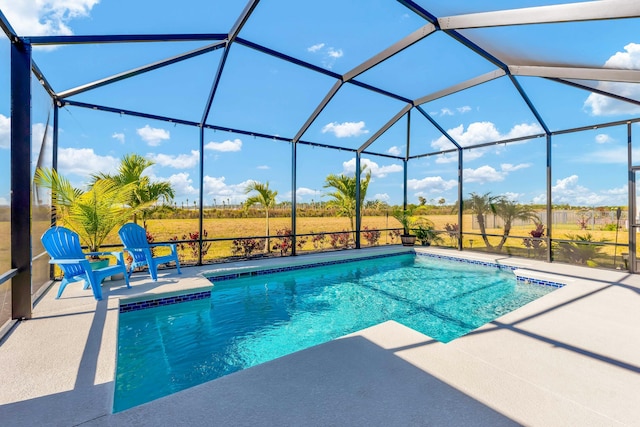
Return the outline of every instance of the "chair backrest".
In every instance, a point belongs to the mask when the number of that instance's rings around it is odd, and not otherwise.
[[[134,223],[127,223],[121,227],[118,233],[126,249],[127,248],[133,249],[140,248],[148,248],[149,244],[147,240],[147,235],[145,229],[139,225]]]
[[[78,234],[64,227],[57,226],[49,228],[42,236],[41,240],[45,249],[53,260],[62,259],[83,259],[87,255],[82,251]],[[83,273],[86,270],[79,264],[67,264],[62,266],[65,274],[70,276]]]
[[[85,256],[81,248],[78,234],[64,227],[57,226],[49,228],[42,236],[41,239],[44,247],[52,258],[57,259],[65,259],[84,258]]]

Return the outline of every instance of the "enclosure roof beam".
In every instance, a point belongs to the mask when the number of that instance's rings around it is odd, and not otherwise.
[[[410,110],[414,105],[410,103],[404,107],[392,118],[381,128],[364,143],[357,151],[361,153],[365,150],[376,140],[383,134]]]
[[[79,35],[57,36],[40,36],[24,37],[24,40],[34,45],[62,45],[85,44],[125,43],[150,42],[165,42],[198,41],[225,40],[229,35],[221,33],[205,33],[203,34],[169,34],[113,35]]]
[[[249,1],[229,32],[228,37],[229,42],[231,43],[235,41],[239,33],[246,23],[258,4],[260,0],[253,0]]]
[[[245,46],[286,61],[309,69],[338,80],[344,81],[343,76],[339,74],[298,59],[285,54],[238,37],[236,42]],[[391,92],[386,91],[377,87],[352,79],[347,82],[355,85],[397,100],[404,102],[411,102],[411,100]]]
[[[13,42],[17,42],[19,38],[17,34],[0,9],[0,27],[9,39]]]
[[[179,55],[150,64],[107,77],[84,85],[61,92],[56,95],[60,98],[64,98],[75,95],[132,77],[170,65],[210,52],[225,46],[225,41],[218,41],[216,43]]]
[[[258,51],[269,55],[317,72],[326,75],[335,79],[340,79],[342,78],[340,74],[330,71],[315,65],[274,50],[250,41],[244,39],[240,37],[236,37],[236,43],[240,44]]]
[[[578,82],[563,79],[555,78],[549,78],[549,80],[564,84],[581,89],[601,95],[609,97],[636,105],[640,105],[640,101],[609,92],[601,89],[592,87]]]
[[[231,45],[227,42],[225,43],[225,47],[217,69],[213,81],[207,100],[203,113],[200,124],[204,126],[210,113],[214,98],[221,79],[222,73],[224,69]]]
[[[399,0],[397,1],[413,12],[418,15],[432,24],[438,29],[440,29],[437,17],[436,17],[421,6],[411,0]]]
[[[640,83],[640,70],[630,69],[597,68],[577,67],[540,66],[526,65],[510,65],[509,68],[511,74],[519,76],[529,76],[568,79],[590,80],[619,82]]]
[[[408,158],[408,160],[427,157],[452,153],[458,153],[459,149],[455,148],[454,149],[444,150],[436,152],[433,152],[415,155]]]
[[[343,83],[341,80],[338,80],[328,92],[323,99],[296,134],[293,139],[294,143],[298,142],[302,136],[316,119],[335,95],[341,87]]]
[[[343,79],[345,82],[351,80],[356,77],[391,57],[416,43],[436,31],[436,28],[433,24],[429,23],[410,34],[402,39],[351,70],[345,74],[344,73]]]
[[[452,94],[469,88],[495,79],[503,76],[507,73],[501,69],[497,69],[488,73],[475,77],[464,82],[459,83],[450,87],[433,93],[417,99],[414,102],[415,105],[420,105]]]
[[[457,143],[457,141],[450,136],[448,132],[441,127],[439,123],[434,120],[421,106],[416,106],[416,109],[428,120],[443,134],[458,150],[462,149],[461,145]]]
[[[609,0],[607,1],[595,1],[543,6],[475,13],[439,18],[438,20],[441,30],[457,30],[462,29],[534,24],[570,22],[640,17],[640,2],[625,0]]]
[[[53,100],[58,100],[56,94],[49,82],[39,68],[36,63],[32,57],[31,64],[31,68],[33,73],[36,77],[45,90]]]

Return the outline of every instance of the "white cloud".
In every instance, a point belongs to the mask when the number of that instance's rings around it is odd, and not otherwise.
[[[476,169],[472,169],[470,168],[464,169],[463,174],[464,182],[469,183],[474,182],[482,184],[489,182],[498,182],[502,181],[512,172],[530,167],[531,164],[526,163],[515,165],[505,163],[501,165],[501,169],[499,171],[492,167],[487,165],[482,166]]]
[[[411,179],[407,180],[407,188],[412,191],[427,190],[432,193],[438,193],[452,189],[457,187],[457,180],[451,180],[445,181],[442,177],[438,176],[434,176],[430,177],[426,177],[420,180],[416,179]]]
[[[366,165],[367,169],[364,171],[371,171],[372,177],[377,178],[381,178],[386,177],[390,173],[403,172],[403,167],[397,164],[393,164],[385,166],[380,166],[376,163],[368,159],[361,159],[361,166]],[[356,167],[355,162],[355,158],[353,158],[348,161],[343,163],[343,173],[346,175],[351,175],[355,174]]]
[[[471,107],[469,106],[461,106],[463,107],[458,107],[457,110],[459,113],[463,114],[467,112],[471,111]]]
[[[598,116],[624,114],[636,114],[640,113],[640,107],[636,105],[618,100],[602,95],[591,93],[586,100],[583,106],[593,115]],[[624,46],[624,52],[617,52],[606,61],[604,67],[624,69],[640,69],[640,44],[634,43],[630,43]],[[640,86],[636,83],[604,82],[599,82],[596,88],[604,91],[609,92],[633,99],[640,99]]]
[[[10,117],[7,117],[1,114],[0,115],[0,148],[8,149],[10,146],[10,129],[11,121]]]
[[[137,129],[137,133],[141,138],[144,141],[151,146],[159,146],[162,142],[162,141],[170,139],[170,132],[166,130],[158,128],[153,128],[148,125],[146,125],[142,128]]]
[[[567,204],[575,206],[619,205],[624,205],[628,196],[628,187],[625,185],[617,188],[607,189],[597,192],[590,189],[579,184],[579,179],[578,175],[573,175],[557,180],[552,189],[553,203],[560,204]],[[546,194],[541,194],[533,198],[533,203],[546,203]]]
[[[505,175],[487,164],[476,169],[464,169],[463,174],[465,184],[466,183],[479,182],[477,183],[496,182],[502,181],[505,179]]]
[[[343,56],[343,52],[342,49],[335,49],[331,47],[332,48],[328,48],[327,51],[328,56],[335,59],[339,58]]]
[[[174,190],[176,198],[177,199],[194,195],[198,195],[198,189],[192,186],[193,181],[190,177],[188,173],[184,172],[172,175],[166,179],[171,185]]]
[[[523,123],[514,126],[508,133],[500,139],[509,139],[529,136],[544,133],[544,131],[539,124],[535,123],[527,124],[528,123]]]
[[[212,141],[206,144],[204,148],[207,150],[210,150],[222,152],[234,152],[241,151],[242,145],[242,141],[237,138],[233,140],[226,140],[222,142],[214,142]]]
[[[257,169],[263,170],[267,170],[272,169],[267,165],[260,165],[256,167],[258,168]]]
[[[62,35],[69,35],[74,34],[68,24],[71,20],[88,16],[94,5],[99,4],[99,0],[0,0],[0,8],[18,34],[25,36]]]
[[[324,47],[325,45],[325,43],[318,43],[307,48],[307,51],[314,53],[318,51]]]
[[[237,184],[226,184],[226,177],[218,177],[204,176],[204,192],[206,195],[207,204],[216,199],[216,205],[222,205],[222,202],[236,204],[242,203],[248,196],[244,191],[247,186],[253,180],[247,180]]]
[[[326,68],[331,69],[337,60],[345,55],[342,49],[332,47],[328,46],[324,43],[317,43],[307,48],[307,51],[315,54],[322,55],[322,63]]]
[[[518,170],[527,168],[531,166],[531,164],[529,163],[524,163],[516,165],[509,164],[507,163],[503,163],[505,164],[501,164],[501,170],[505,173],[510,173]]]
[[[610,136],[606,134],[597,134],[595,138],[596,143],[601,144],[609,143],[614,142],[613,138]]]
[[[524,193],[505,192],[505,193],[502,194],[503,197],[510,201],[518,201],[520,197],[524,197]]]
[[[448,108],[442,108],[440,112],[440,116],[453,116],[454,114],[452,110]]]
[[[333,133],[337,138],[352,137],[356,137],[370,132],[368,130],[364,129],[365,125],[365,121],[360,121],[358,122],[345,122],[341,123],[333,122],[326,125],[322,128],[322,133]]]
[[[171,167],[177,169],[186,169],[194,167],[199,164],[199,152],[195,150],[191,150],[191,155],[183,154],[178,155],[156,154],[150,153],[146,155],[150,160],[154,161],[157,165]]]
[[[493,122],[475,122],[468,125],[466,131],[463,124],[446,131],[450,136],[462,146],[464,147],[507,139],[515,138],[537,134],[543,132],[538,124],[530,124],[524,123],[516,125],[505,134],[500,133]],[[442,136],[431,142],[432,148],[441,151],[448,150],[454,147],[451,143],[445,136]],[[488,149],[479,147],[478,149],[466,150],[464,153],[465,162],[482,157]],[[448,163],[457,161],[457,153],[437,157],[436,163]]]
[[[322,191],[312,189],[304,187],[301,187],[297,188],[296,193],[298,197],[303,196],[319,196],[323,195]]]
[[[62,174],[74,174],[84,177],[88,177],[97,172],[101,172],[109,174],[117,172],[117,168],[120,160],[112,156],[101,156],[96,154],[93,149],[85,148],[81,149],[67,148],[60,148],[58,156],[58,168]]]
[[[376,193],[373,197],[372,201],[373,200],[379,200],[385,202],[389,202],[390,200],[390,196],[386,193]]]
[[[125,134],[123,133],[114,132],[112,135],[112,138],[117,140],[121,143],[124,144],[125,142]]]
[[[0,206],[8,206],[9,204],[9,200],[4,197],[0,197]]]
[[[393,155],[399,156],[401,153],[401,152],[400,148],[396,146],[393,146],[387,150],[387,153]]]
[[[590,205],[599,204],[605,200],[605,197],[594,192],[585,187],[578,184],[579,178],[576,174],[571,176],[557,180],[556,185],[552,186],[553,203],[568,203],[574,205]]]
[[[310,202],[311,200],[315,200],[319,201],[324,194],[322,191],[312,189],[304,187],[300,187],[296,189],[296,202]],[[289,191],[284,197],[285,200],[291,200],[291,192]]]

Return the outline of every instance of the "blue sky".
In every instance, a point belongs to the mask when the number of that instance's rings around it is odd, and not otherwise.
[[[359,1],[329,0],[316,2],[262,1],[238,36],[342,75],[428,23],[394,0]],[[80,186],[91,173],[113,171],[123,154],[137,152],[156,162],[149,172],[153,178],[171,181],[177,193],[176,204],[191,204],[199,198],[199,133],[198,128],[67,106],[60,110],[59,170]],[[186,0],[181,2],[105,0],[0,0],[0,8],[19,35],[227,33],[244,7],[244,2]],[[337,80],[264,54],[237,43],[231,47],[207,123],[292,139]],[[640,69],[640,19],[548,24],[461,30],[462,34],[511,65],[534,63]],[[557,136],[553,136],[553,202],[575,205],[627,205],[626,125]],[[223,49],[219,49],[192,59],[70,97],[72,100],[194,121],[200,120]],[[204,176],[205,205],[239,203],[245,199],[244,188],[249,180],[268,181],[278,192],[278,201],[292,200],[290,143],[209,129],[205,131]],[[463,146],[542,133],[542,128],[507,76],[425,103],[421,107]],[[474,54],[440,30],[355,78],[360,81],[414,100],[497,69],[494,65]],[[34,59],[56,91],[63,91],[196,49],[213,42],[177,42],[35,47]],[[471,192],[500,194],[523,203],[546,203],[545,138],[464,151],[464,197]],[[404,102],[345,83],[304,134],[301,140],[356,149],[405,106]],[[640,107],[541,78],[517,76],[517,80],[552,131],[638,117]],[[328,200],[323,184],[328,173],[353,173],[356,167],[353,152],[298,146],[297,201],[302,202]],[[457,155],[442,154],[410,160],[408,171],[408,200],[417,204],[418,197],[455,203],[457,196]],[[366,199],[402,203],[402,161],[374,155],[362,155],[373,176]],[[10,122],[8,40],[0,40],[0,165],[8,170]],[[410,154],[417,155],[452,149],[451,142],[414,109],[411,113]],[[437,17],[513,7],[512,1],[440,1],[417,1]],[[407,148],[407,117],[403,117],[366,150],[403,157]],[[32,104],[34,159],[40,149],[50,107],[47,96],[35,81]],[[640,100],[640,83],[580,82]],[[0,181],[0,206],[9,202],[9,181]],[[518,2],[518,7],[540,6],[559,2],[534,0]],[[634,135],[640,135],[640,126],[634,125]]]

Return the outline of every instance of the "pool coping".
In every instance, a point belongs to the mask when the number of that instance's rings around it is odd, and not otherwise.
[[[469,396],[517,423],[531,425],[631,425],[640,418],[640,396],[636,393],[640,386],[640,338],[637,330],[640,277],[621,271],[611,271],[509,258],[505,256],[416,247],[417,250],[514,265],[540,275],[559,275],[569,285],[502,317],[469,335],[445,345],[434,343],[428,337],[390,321],[353,334],[378,348],[451,386],[465,396],[447,395],[454,400]],[[206,420],[229,421],[229,425],[245,425],[262,420],[277,421],[281,414],[313,425],[369,419],[380,406],[399,420],[403,419],[402,404],[392,395],[370,407],[366,395],[342,394],[332,383],[323,383],[325,360],[341,359],[333,347],[324,345],[237,373],[117,414],[111,414],[119,300],[141,295],[148,297],[179,288],[187,291],[204,287],[204,279],[199,275],[209,268],[184,268],[181,277],[173,270],[162,271],[157,284],[138,272],[132,278],[132,289],[125,288],[123,281],[104,284],[105,301],[96,302],[79,286],[69,286],[60,300],[54,299],[56,289],[49,289],[35,308],[33,320],[19,323],[0,346],[0,366],[8,366],[0,386],[0,418],[12,420],[14,425],[35,425],[55,422],[60,425],[155,425],[159,423],[198,424]],[[276,402],[264,380],[269,373],[280,372],[280,381],[293,391],[311,386],[300,379],[286,377],[292,366],[301,364],[319,375],[313,393],[299,392]],[[389,384],[394,384],[391,367],[382,363],[372,368],[370,380],[366,371],[354,376],[347,371],[341,373],[368,393],[384,393],[385,387],[370,389],[371,379],[381,377]],[[353,406],[348,410],[314,412],[318,401],[336,394],[344,402],[361,402],[363,406]],[[436,406],[428,413],[429,405],[422,405],[425,419],[443,419]],[[251,394],[254,401],[251,407],[245,405],[242,397]],[[398,408],[384,406],[386,401],[397,402]],[[406,382],[397,392],[401,398],[402,390],[412,385]],[[51,361],[51,354],[56,354],[55,370]]]

